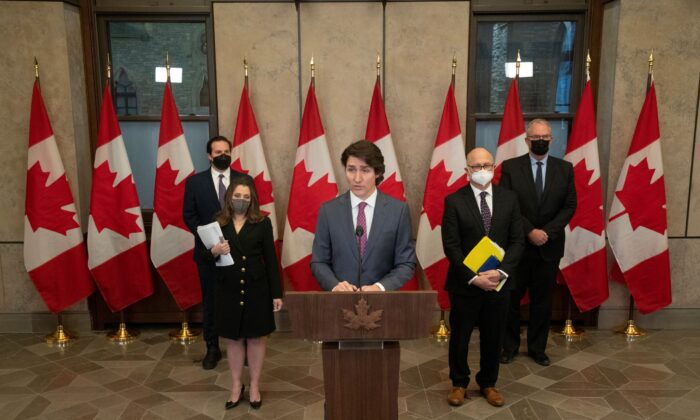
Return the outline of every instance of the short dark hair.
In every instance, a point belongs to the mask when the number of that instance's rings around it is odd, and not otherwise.
[[[372,167],[377,176],[375,184],[379,185],[384,178],[385,167],[384,163],[384,159],[380,148],[370,141],[364,140],[359,140],[348,146],[343,152],[341,156],[341,162],[344,168],[347,166],[347,161],[350,156],[363,160],[368,166]]]
[[[232,143],[225,136],[217,135],[219,136],[215,136],[208,140],[207,144],[206,145],[207,154],[211,154],[212,150],[212,143],[220,141],[222,141],[226,142],[229,146],[230,149],[232,147]]]

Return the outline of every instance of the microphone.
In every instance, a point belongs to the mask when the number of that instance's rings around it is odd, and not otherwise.
[[[361,280],[362,262],[362,258],[360,246],[360,240],[364,233],[364,228],[358,225],[355,230],[355,234],[357,238],[358,252],[358,263],[357,278],[357,282],[358,292],[361,288]]]

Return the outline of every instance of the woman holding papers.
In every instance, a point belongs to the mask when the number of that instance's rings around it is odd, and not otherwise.
[[[249,403],[252,408],[258,409],[262,403],[259,383],[266,346],[266,336],[275,330],[274,313],[282,308],[282,294],[271,221],[261,214],[256,191],[252,180],[246,177],[232,179],[225,196],[225,206],[217,216],[223,235],[222,241],[209,249],[213,258],[218,259],[229,253],[234,261],[233,265],[217,267],[218,275],[216,284],[215,323],[218,334],[224,341],[232,377],[232,391],[225,407],[229,409],[237,406],[242,399],[245,386],[240,380],[246,354],[250,373]]]

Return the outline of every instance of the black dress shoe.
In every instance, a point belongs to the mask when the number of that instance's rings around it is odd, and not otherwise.
[[[517,354],[517,350],[509,351],[504,349],[502,352],[499,360],[501,364],[508,364],[512,362],[516,356]]]
[[[251,400],[249,401],[250,407],[254,409],[258,409],[261,407],[262,403],[262,397],[257,401],[253,401]]]
[[[228,410],[233,408],[237,406],[244,397],[243,393],[244,393],[245,384],[241,386],[241,391],[239,395],[239,398],[235,401],[227,401],[225,404],[225,409]]]
[[[222,355],[218,345],[207,346],[207,352],[202,362],[202,366],[204,370],[210,370],[215,368],[222,357]]]
[[[538,364],[542,366],[550,366],[551,362],[548,356],[544,353],[539,353],[529,352],[528,355]]]

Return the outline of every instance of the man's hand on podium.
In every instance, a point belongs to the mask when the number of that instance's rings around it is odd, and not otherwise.
[[[375,284],[371,285],[366,285],[361,287],[361,291],[366,292],[383,291],[380,287]]]
[[[332,290],[332,292],[354,292],[358,290],[359,289],[355,286],[351,284],[346,281],[340,281]]]

